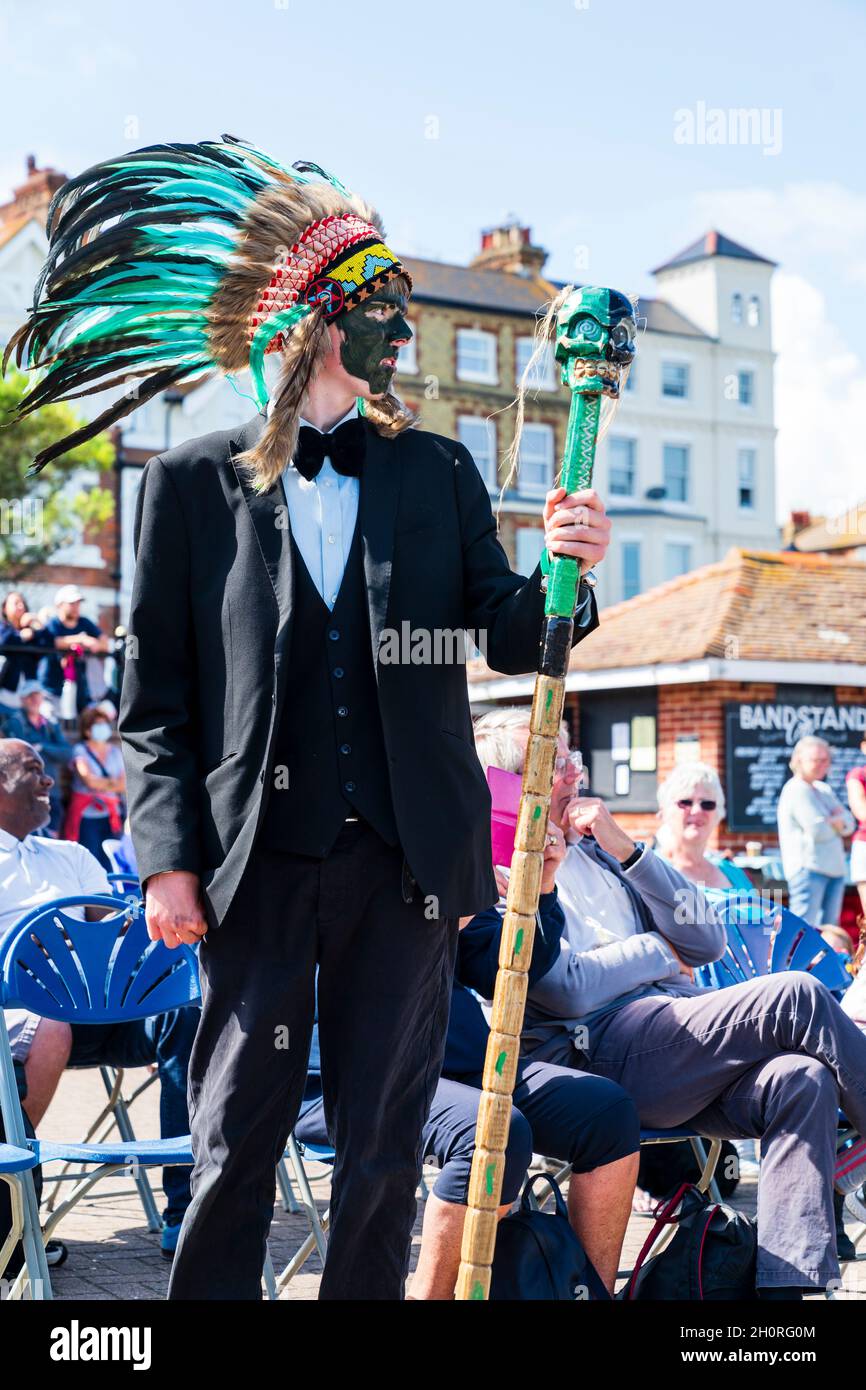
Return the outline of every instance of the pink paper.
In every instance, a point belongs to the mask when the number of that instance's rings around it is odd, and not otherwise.
[[[519,806],[522,780],[519,774],[512,773],[490,765],[486,773],[492,800],[491,825],[492,859],[494,864],[510,866],[514,848],[514,842]]]

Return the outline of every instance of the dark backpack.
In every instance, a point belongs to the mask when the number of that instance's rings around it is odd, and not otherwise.
[[[684,1183],[670,1198],[660,1203],[652,1229],[638,1257],[628,1285],[618,1297],[628,1301],[640,1300],[679,1301],[750,1300],[755,1299],[756,1227],[752,1220],[728,1205],[714,1202],[696,1186]],[[676,1233],[658,1254],[650,1254],[662,1231],[672,1226],[676,1227]]]
[[[610,1296],[569,1223],[566,1206],[559,1188],[547,1174],[535,1174],[525,1185],[518,1211],[504,1218],[498,1227],[489,1299],[493,1301],[540,1301],[609,1300]],[[548,1184],[554,1195],[557,1211],[549,1213],[533,1209],[529,1200],[538,1180]]]

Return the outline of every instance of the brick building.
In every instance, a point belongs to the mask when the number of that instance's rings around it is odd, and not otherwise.
[[[679,761],[697,759],[716,767],[726,790],[728,812],[715,837],[719,848],[742,849],[747,840],[776,843],[775,808],[779,787],[787,778],[791,746],[804,733],[818,732],[835,746],[832,782],[842,791],[846,769],[860,762],[859,743],[866,735],[866,564],[791,553],[768,553],[732,549],[720,563],[709,565],[605,611],[601,627],[573,651],[567,681],[566,710],[574,742],[583,752],[593,790],[606,799],[630,833],[646,837],[654,834],[657,785]],[[525,703],[531,698],[534,677],[501,677],[477,660],[468,668],[471,694],[475,710],[503,703]]]
[[[598,450],[594,480],[615,523],[610,555],[598,577],[601,604],[615,603],[726,554],[733,544],[775,550],[779,535],[775,519],[773,368],[769,292],[774,263],[714,230],[655,270],[660,297],[640,297],[638,355],[612,428]],[[529,229],[515,223],[483,233],[479,252],[466,267],[406,258],[415,283],[409,314],[416,340],[400,359],[397,382],[404,397],[420,410],[424,426],[465,442],[496,499],[504,480],[503,460],[513,439],[514,411],[508,410],[530,353],[536,313],[562,286],[543,275],[547,252],[533,243]],[[501,538],[518,573],[531,573],[541,549],[540,504],[562,459],[570,400],[549,353],[528,402],[518,475],[504,494],[500,512]]]

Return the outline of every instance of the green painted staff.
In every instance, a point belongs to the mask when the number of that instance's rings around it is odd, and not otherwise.
[[[484,1071],[456,1296],[459,1301],[488,1298],[515,1078],[527,991],[527,979],[532,953],[556,755],[580,574],[580,561],[557,555],[549,566],[547,594],[519,810]],[[603,397],[615,404],[635,353],[635,323],[632,302],[623,294],[606,288],[567,289],[555,304],[556,359],[561,365],[561,378],[572,394],[560,483],[570,493],[591,486]]]

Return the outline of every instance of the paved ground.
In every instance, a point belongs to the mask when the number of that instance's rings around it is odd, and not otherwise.
[[[54,1273],[53,1287],[57,1299],[162,1299],[165,1295],[170,1265],[160,1257],[159,1236],[146,1231],[141,1205],[129,1179],[107,1179],[97,1190],[109,1195],[87,1198],[65,1218],[58,1231],[70,1249],[68,1262]],[[67,1072],[39,1133],[46,1138],[81,1138],[103,1103],[104,1095],[98,1071]],[[309,1232],[304,1214],[289,1215],[278,1204],[271,1237],[271,1252],[277,1270],[282,1269]],[[315,1252],[290,1284],[284,1298],[316,1299],[321,1267]],[[138,1136],[158,1135],[157,1086],[153,1085],[137,1103],[132,1116]],[[863,1262],[842,1267],[848,1297],[866,1298],[866,1237],[859,1243]],[[629,1226],[623,1264],[630,1267],[648,1231],[647,1219],[634,1217]],[[321,1212],[327,1207],[328,1184],[326,1169],[310,1165],[314,1196]],[[735,1203],[753,1215],[755,1207],[755,1184],[742,1182]],[[145,1072],[128,1072],[128,1090],[145,1078]],[[413,1268],[420,1237],[420,1208],[413,1241]],[[858,1231],[853,1225],[849,1229],[855,1239]],[[157,1190],[157,1202],[161,1207],[162,1193]],[[154,1173],[154,1184],[159,1185],[159,1172]]]

